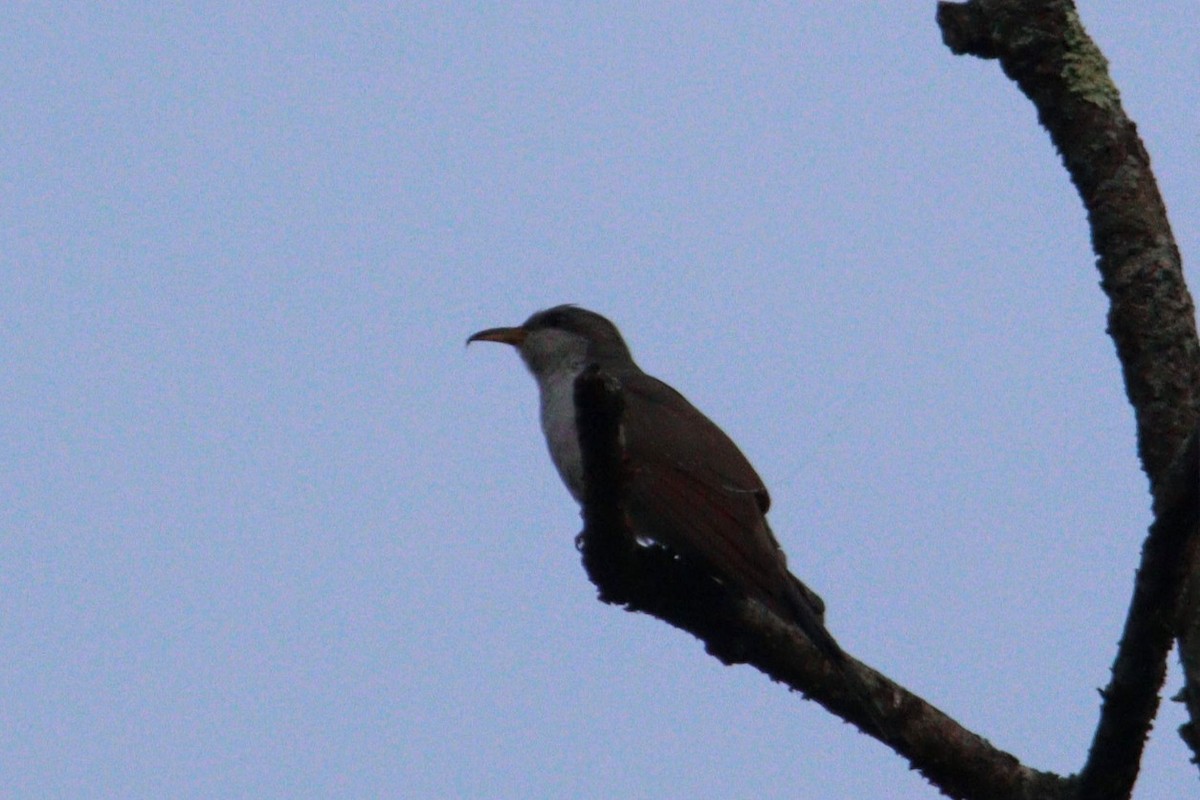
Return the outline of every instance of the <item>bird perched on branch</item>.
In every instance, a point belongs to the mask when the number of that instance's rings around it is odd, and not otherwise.
[[[584,497],[584,475],[576,418],[574,383],[583,370],[594,364],[619,385],[624,408],[622,433],[627,471],[627,510],[635,536],[653,541],[702,566],[716,579],[767,606],[775,614],[795,624],[822,653],[839,665],[847,658],[823,624],[823,601],[788,571],[786,558],[765,518],[771,501],[763,482],[739,448],[720,428],[671,387],[639,369],[616,326],[605,317],[577,306],[563,305],[535,313],[519,326],[487,329],[471,335],[467,342],[488,341],[513,345],[537,381],[540,395],[541,423],[554,464],[573,497],[581,503]]]

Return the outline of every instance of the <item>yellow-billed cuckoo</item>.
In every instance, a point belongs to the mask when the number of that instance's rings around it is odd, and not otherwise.
[[[539,385],[541,422],[554,465],[574,498],[581,503],[584,497],[582,460],[576,422],[574,382],[583,370],[593,363],[619,384],[624,406],[622,437],[628,468],[627,505],[634,534],[660,544],[700,564],[717,579],[767,606],[776,614],[796,624],[826,656],[839,663],[846,658],[823,624],[824,602],[788,571],[786,558],[764,517],[771,501],[762,481],[741,451],[723,431],[670,386],[640,370],[615,325],[599,314],[569,304],[534,313],[521,326],[487,329],[471,335],[467,341],[491,341],[514,345]]]

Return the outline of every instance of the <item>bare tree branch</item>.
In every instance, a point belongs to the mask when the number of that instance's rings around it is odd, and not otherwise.
[[[1124,798],[1130,796],[1139,768],[1144,740],[1148,736],[1165,673],[1166,658],[1175,629],[1175,610],[1187,575],[1189,548],[1194,548],[1200,523],[1200,454],[1197,449],[1198,435],[1193,434],[1188,448],[1160,485],[1156,518],[1145,541],[1132,599],[1108,688],[1102,691],[1103,702],[1101,715],[1086,764],[1080,774],[1082,798]]]
[[[1102,286],[1111,301],[1107,327],[1116,345],[1128,396],[1136,414],[1140,459],[1150,480],[1156,519],[1145,542],[1132,600],[1109,686],[1104,690],[1100,722],[1080,781],[1081,797],[1127,798],[1131,793],[1166,672],[1166,659],[1180,619],[1197,620],[1196,603],[1185,609],[1179,604],[1189,572],[1195,575],[1195,494],[1200,483],[1200,465],[1194,452],[1200,385],[1200,343],[1197,339],[1193,301],[1186,287],[1179,255],[1145,149],[1109,75],[1105,58],[1084,30],[1072,3],[1067,0],[977,0],[965,3],[939,3],[937,18],[947,45],[955,53],[998,59],[1004,70],[1034,104],[1086,206]],[[1195,675],[1196,654],[1186,654],[1183,659]],[[1192,716],[1196,720],[1196,692],[1190,692]]]
[[[1110,299],[1109,326],[1123,369],[1127,393],[1137,416],[1139,452],[1154,492],[1167,469],[1175,461],[1196,424],[1200,389],[1200,343],[1197,339],[1194,304],[1184,281],[1180,257],[1146,152],[1133,122],[1126,116],[1103,54],[1087,35],[1070,0],[977,0],[965,3],[939,2],[937,17],[946,44],[954,53],[999,59],[1002,68],[1034,104],[1087,209],[1102,287]]]

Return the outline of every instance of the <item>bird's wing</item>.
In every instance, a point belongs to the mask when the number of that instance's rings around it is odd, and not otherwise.
[[[624,418],[624,445],[630,464],[629,511],[638,534],[647,535],[682,554],[700,558],[717,578],[733,583],[739,590],[784,613],[792,606],[793,580],[786,568],[786,560],[763,516],[770,502],[759,475],[728,436],[675,390],[651,376],[639,374],[621,377],[627,411]]]

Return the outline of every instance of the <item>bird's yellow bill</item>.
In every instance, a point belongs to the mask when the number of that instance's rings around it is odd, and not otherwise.
[[[500,327],[483,330],[471,335],[467,340],[467,344],[476,341],[487,341],[498,342],[520,347],[528,334],[523,327]]]

